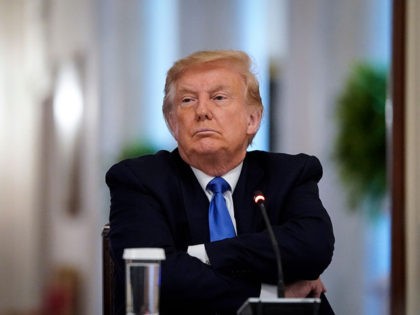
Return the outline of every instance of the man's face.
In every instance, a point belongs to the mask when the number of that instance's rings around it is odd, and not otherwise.
[[[212,155],[216,157],[219,153],[224,157],[234,160],[243,159],[248,145],[248,140],[251,135],[255,134],[258,129],[261,117],[261,112],[257,107],[246,104],[246,88],[244,78],[233,68],[220,63],[195,66],[182,74],[175,84],[173,107],[169,115],[169,123],[174,136],[178,143],[179,150],[184,159],[192,160],[204,155],[208,157]]]

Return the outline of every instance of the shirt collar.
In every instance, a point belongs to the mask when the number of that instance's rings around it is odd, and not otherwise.
[[[239,178],[243,164],[243,162],[240,163],[240,164],[222,176],[221,177],[225,179],[229,184],[233,192],[239,179]],[[193,171],[200,185],[205,192],[207,184],[215,177],[207,174],[198,169],[191,166],[191,168]]]

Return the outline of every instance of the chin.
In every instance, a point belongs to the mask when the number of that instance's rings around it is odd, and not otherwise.
[[[219,148],[202,148],[195,150],[195,152],[200,155],[208,155],[215,154],[221,152],[221,149]]]
[[[195,154],[200,155],[210,155],[222,152],[223,151],[224,151],[223,147],[220,146],[213,143],[207,143],[205,144],[200,144],[194,147],[192,150]]]

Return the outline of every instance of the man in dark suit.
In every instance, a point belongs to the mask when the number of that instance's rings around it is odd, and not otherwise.
[[[117,284],[115,295],[118,314],[124,314],[124,263],[122,259],[123,248],[142,247],[160,247],[165,249],[166,259],[162,264],[160,314],[234,314],[247,298],[268,294],[278,279],[275,257],[261,213],[253,200],[254,190],[262,191],[266,198],[266,206],[281,253],[286,285],[286,296],[293,297],[320,296],[326,290],[319,278],[332,259],[334,238],[330,219],[319,198],[317,183],[322,175],[322,167],[315,157],[302,154],[296,156],[258,151],[246,152],[259,127],[263,109],[257,80],[250,70],[251,62],[245,53],[237,51],[206,51],[195,53],[176,62],[167,74],[163,111],[167,124],[178,145],[173,152],[161,151],[155,154],[120,162],[110,169],[106,178],[111,194],[110,232],[111,250],[116,264]],[[219,191],[215,188],[219,184],[226,189]]]

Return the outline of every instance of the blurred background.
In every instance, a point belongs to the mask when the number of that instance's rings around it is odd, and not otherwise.
[[[173,150],[175,144],[166,128],[161,112],[165,73],[175,60],[196,50],[211,49],[242,49],[253,57],[265,108],[263,124],[251,148],[291,153],[303,152],[317,156],[324,167],[324,176],[320,183],[320,195],[334,223],[336,247],[332,264],[322,277],[328,289],[328,297],[337,314],[387,314],[389,310],[390,256],[390,202],[388,178],[390,117],[389,86],[390,82],[392,5],[391,0],[219,0],[209,1],[187,0],[0,0],[0,289],[0,314],[102,314],[101,230],[109,215],[109,196],[103,177],[109,167],[122,158],[162,149]]]

